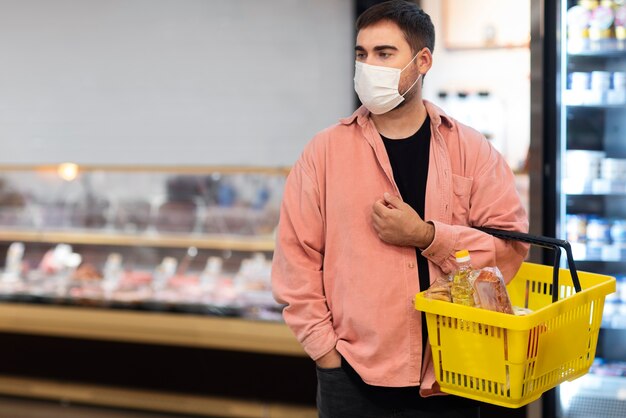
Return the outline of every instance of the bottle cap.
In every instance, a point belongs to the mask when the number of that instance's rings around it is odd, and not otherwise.
[[[470,256],[469,251],[465,249],[466,250],[461,250],[456,252],[455,255],[457,261],[460,262],[468,261],[470,260]]]

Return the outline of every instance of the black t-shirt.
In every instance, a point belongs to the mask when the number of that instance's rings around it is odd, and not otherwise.
[[[418,131],[410,137],[402,139],[388,139],[381,135],[391,164],[394,178],[404,202],[408,204],[424,219],[427,180],[428,176],[430,142],[431,136],[430,119],[428,115]],[[421,291],[427,289],[431,283],[428,269],[428,261],[422,255],[420,250],[416,247],[417,265],[417,272]],[[427,335],[427,330],[424,322],[422,329],[422,333],[425,343]]]

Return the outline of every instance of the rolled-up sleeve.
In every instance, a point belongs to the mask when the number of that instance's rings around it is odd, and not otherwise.
[[[332,324],[330,311],[326,302],[323,279],[323,269],[325,234],[324,221],[320,198],[320,189],[314,173],[306,159],[306,154],[295,164],[287,179],[281,209],[272,266],[272,287],[275,299],[280,303],[286,305],[283,311],[284,320],[293,332],[305,351],[315,361],[333,349],[338,341]]]

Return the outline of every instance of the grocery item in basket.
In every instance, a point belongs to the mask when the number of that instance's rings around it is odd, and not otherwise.
[[[468,250],[462,250],[455,253],[457,265],[457,269],[454,273],[451,288],[452,301],[455,303],[467,306],[475,306],[474,290],[469,280],[469,277],[472,270],[470,255]]]
[[[473,283],[473,287],[476,291],[481,308],[504,313],[513,314],[513,309],[511,303],[502,275],[497,267],[488,267],[480,270]]]
[[[520,316],[524,316],[533,313],[533,311],[531,309],[522,307],[514,306],[513,307],[513,311],[515,315]]]
[[[452,282],[452,277],[447,275],[439,278],[433,283],[430,286],[424,293],[425,297],[432,299],[440,300],[450,302],[452,302],[451,290]]]

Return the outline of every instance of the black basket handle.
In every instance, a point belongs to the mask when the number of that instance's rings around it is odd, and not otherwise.
[[[555,251],[555,257],[553,273],[552,302],[558,301],[558,273],[561,256],[561,249],[565,249],[568,265],[576,292],[580,292],[581,288],[577,272],[574,261],[570,243],[568,241],[547,237],[528,234],[515,231],[507,231],[493,228],[479,227],[474,228],[498,238],[520,241],[541,247],[551,249]]]

